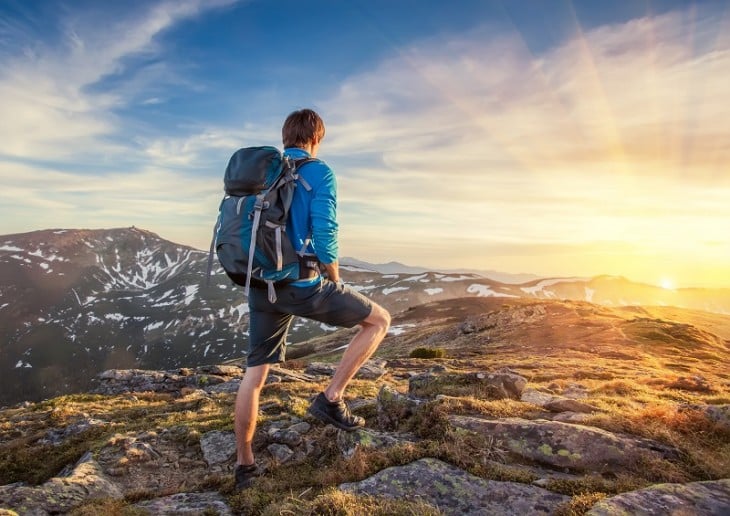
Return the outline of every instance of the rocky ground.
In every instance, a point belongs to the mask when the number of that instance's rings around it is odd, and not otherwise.
[[[235,493],[232,480],[235,447],[231,416],[233,400],[243,370],[234,364],[168,371],[110,370],[101,375],[97,392],[20,405],[1,412],[0,449],[3,453],[0,514],[521,514],[730,514],[730,385],[725,366],[730,354],[723,330],[578,303],[469,300],[467,305],[447,301],[401,314],[395,322],[404,326],[420,320],[410,333],[388,339],[376,357],[363,367],[348,393],[350,406],[367,419],[367,426],[350,434],[322,424],[305,414],[310,399],[322,389],[332,373],[336,352],[289,362],[273,370],[262,395],[255,449],[265,472],[249,491]],[[416,345],[445,352],[444,358],[420,359],[407,357]],[[681,364],[692,365],[690,370],[677,371]],[[328,340],[317,345],[328,350]]]

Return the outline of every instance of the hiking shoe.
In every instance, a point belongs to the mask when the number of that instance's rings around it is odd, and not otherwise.
[[[250,465],[236,465],[235,470],[235,486],[236,490],[241,490],[246,489],[251,486],[255,478],[261,475],[261,471],[255,463]]]
[[[352,414],[343,400],[336,402],[331,402],[325,397],[324,393],[319,393],[308,409],[309,413],[323,422],[331,424],[340,429],[347,431],[352,431],[359,427],[364,426],[365,420],[361,417]]]

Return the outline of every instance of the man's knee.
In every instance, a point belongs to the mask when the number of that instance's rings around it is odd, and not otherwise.
[[[246,368],[241,384],[242,388],[253,391],[260,391],[264,386],[268,373],[270,365],[268,364],[263,364],[258,366],[251,366]]]
[[[364,321],[367,323],[377,327],[384,333],[387,331],[390,326],[391,322],[391,317],[389,312],[378,304],[373,304],[371,312],[367,319]]]

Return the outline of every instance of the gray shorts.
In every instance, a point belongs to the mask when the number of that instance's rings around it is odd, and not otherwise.
[[[249,317],[249,349],[247,360],[247,367],[282,362],[285,358],[285,345],[288,332],[294,316],[307,318],[333,326],[350,328],[360,323],[369,316],[372,310],[372,304],[370,300],[358,292],[346,286],[340,286],[331,281],[324,279],[314,285],[306,287],[284,286],[276,286],[277,302],[269,303],[267,289],[254,288],[250,290],[248,301],[250,310]]]

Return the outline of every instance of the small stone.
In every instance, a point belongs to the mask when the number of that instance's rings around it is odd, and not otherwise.
[[[285,430],[277,430],[271,434],[271,438],[274,442],[291,446],[297,446],[301,443],[302,439],[301,434],[295,431],[288,429]]]
[[[267,449],[273,458],[278,462],[283,464],[284,463],[291,459],[294,453],[287,445],[277,443],[273,443],[269,445],[268,444]]]
[[[302,434],[307,433],[311,429],[311,425],[308,423],[303,421],[295,424],[289,427],[289,430]]]

